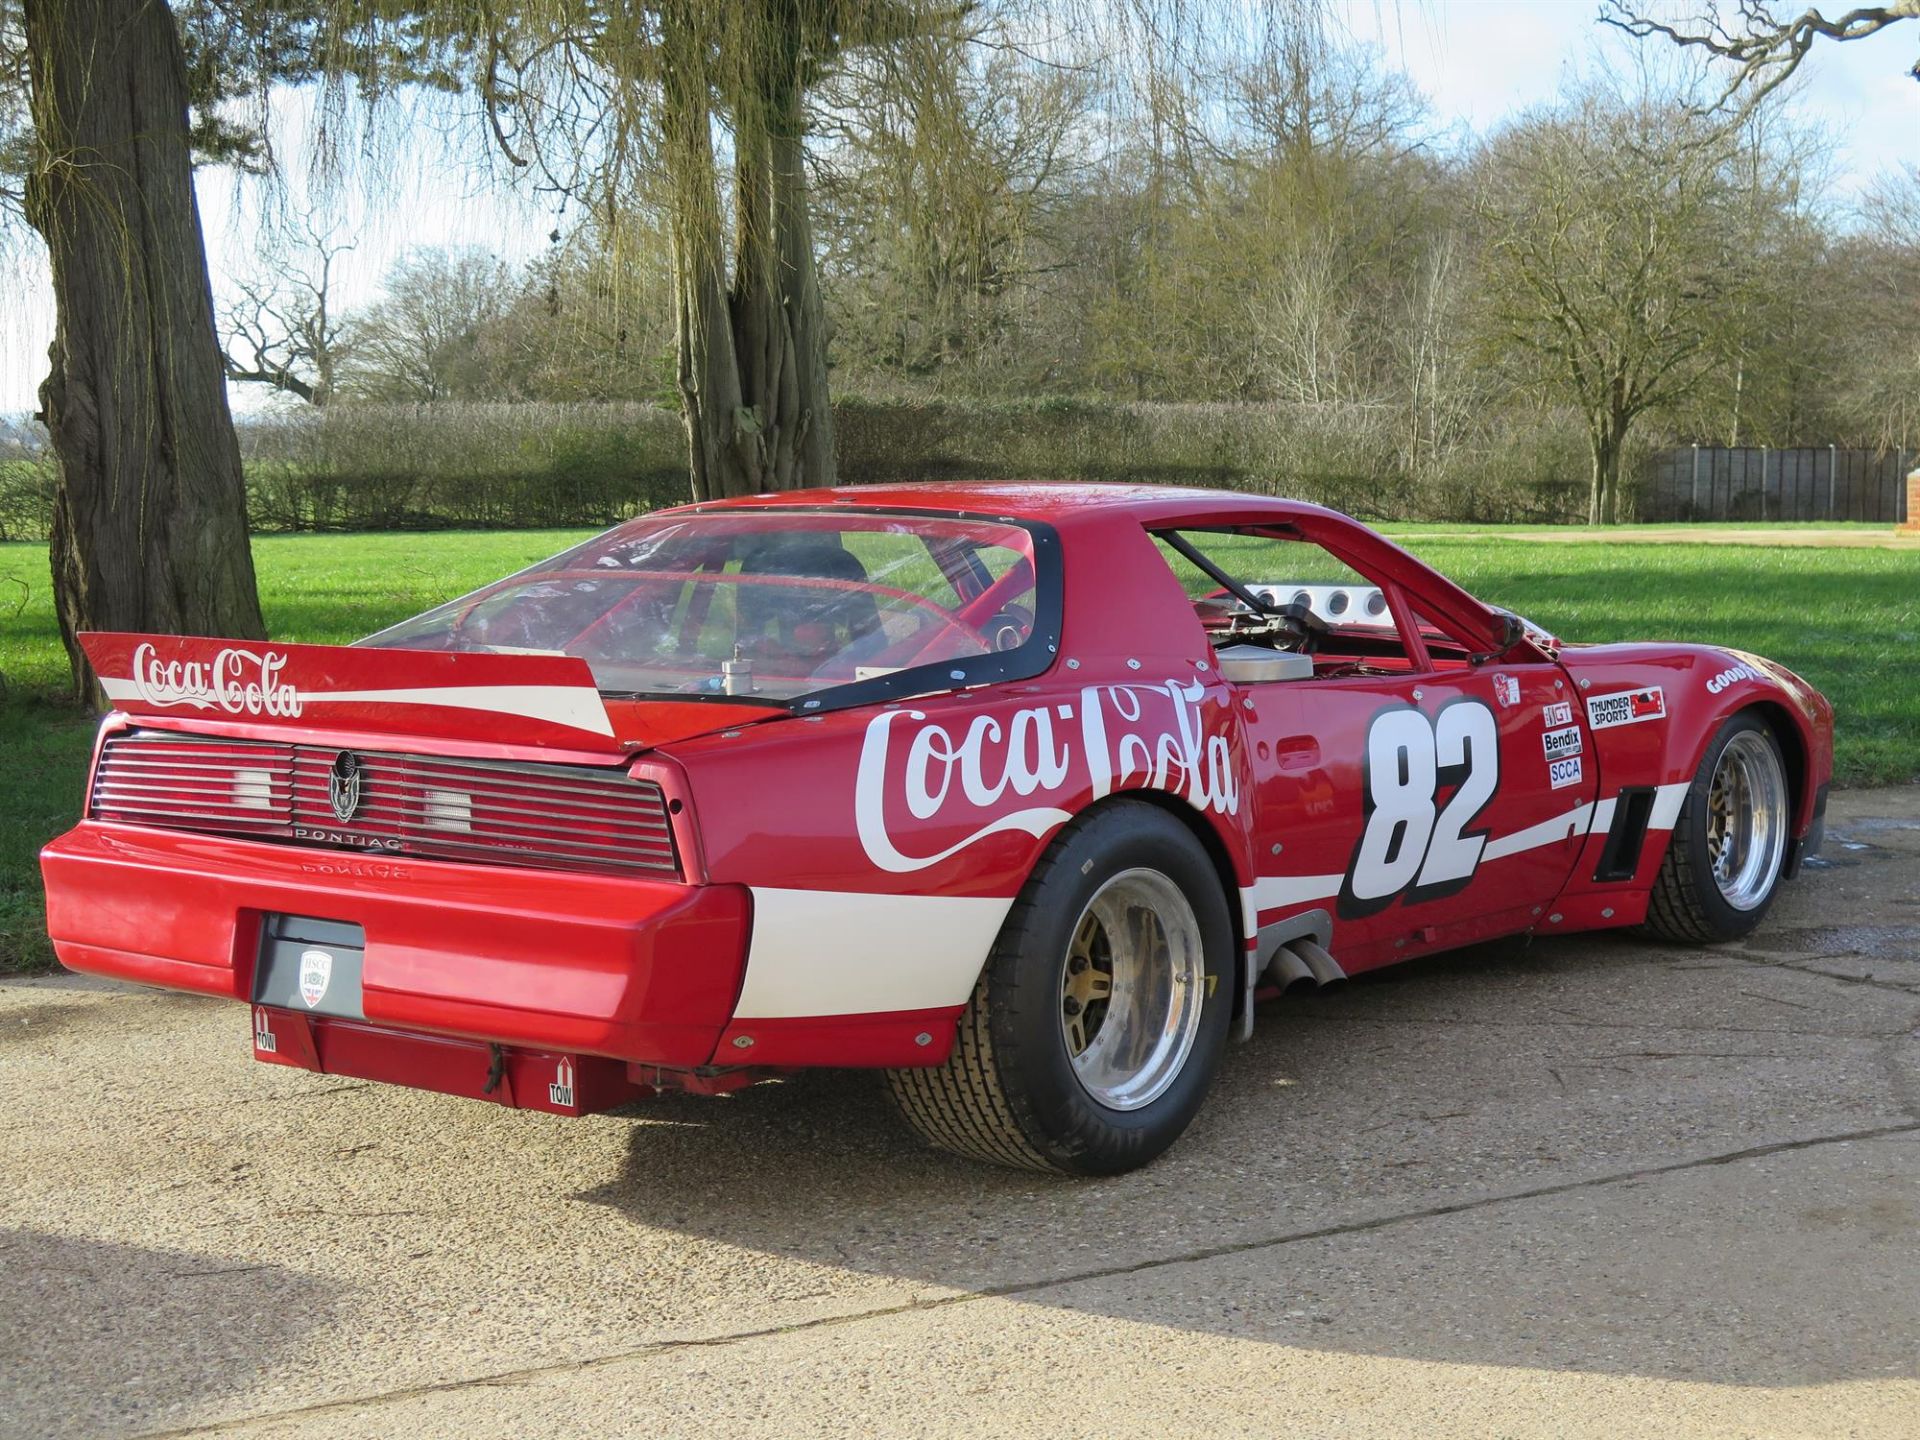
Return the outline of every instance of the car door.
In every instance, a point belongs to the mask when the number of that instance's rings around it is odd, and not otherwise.
[[[1324,911],[1332,936],[1329,948],[1349,972],[1542,924],[1574,865],[1597,784],[1588,737],[1562,668],[1543,653],[1475,665],[1466,647],[1420,616],[1417,599],[1392,583],[1379,585],[1308,542],[1236,532],[1186,536],[1204,556],[1210,544],[1219,568],[1264,599],[1307,604],[1328,631],[1317,639],[1312,675],[1294,679],[1240,679],[1241,669],[1223,657],[1223,676],[1235,688],[1254,772],[1254,909],[1261,928],[1279,926],[1315,910]],[[1216,635],[1217,654],[1236,653]]]

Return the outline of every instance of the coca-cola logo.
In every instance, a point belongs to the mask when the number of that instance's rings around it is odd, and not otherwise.
[[[133,655],[131,680],[137,696],[147,704],[163,707],[183,705],[237,715],[264,715],[289,719],[302,713],[302,699],[293,684],[281,678],[288,656],[271,651],[260,653],[234,646],[221,650],[210,660],[162,659],[151,642],[139,644]]]
[[[1019,830],[1037,837],[1073,818],[1061,804],[1084,792],[1095,799],[1125,788],[1146,787],[1180,794],[1198,809],[1237,814],[1241,788],[1225,723],[1225,703],[1209,708],[1204,684],[1169,681],[1164,684],[1083,687],[1077,701],[977,714],[963,724],[931,720],[923,710],[884,710],[867,726],[857,773],[855,801],[857,830],[868,858],[880,869],[897,874],[929,868],[994,834]],[[960,840],[932,854],[911,854],[896,833],[917,821],[929,827],[962,818],[984,821]]]

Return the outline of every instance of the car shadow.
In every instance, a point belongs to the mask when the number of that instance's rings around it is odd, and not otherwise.
[[[188,1422],[195,1403],[243,1389],[271,1364],[286,1364],[308,1333],[331,1318],[330,1286],[283,1266],[231,1262],[192,1253],[73,1238],[31,1229],[0,1229],[0,1372],[6,1393],[0,1408],[0,1436],[42,1438],[62,1434],[98,1434],[110,1416],[115,1433]]]
[[[622,1173],[577,1196],[645,1225],[941,1291],[1014,1294],[1033,1303],[1317,1348],[1438,1361],[1779,1386],[1920,1373],[1910,1338],[1920,1321],[1910,1178],[1827,1174],[1821,1152],[1716,1162],[1767,1137],[1751,1104],[1754,1087],[1797,1087],[1808,1112],[1819,1104],[1824,1041],[1712,1030],[1714,994],[1738,959],[1595,939],[1476,947],[1263,1007],[1253,1040],[1231,1048],[1209,1104],[1181,1143],[1154,1165],[1128,1176],[1088,1182],[979,1166],[921,1148],[897,1123],[876,1076],[814,1071],[715,1101],[672,1097],[635,1106]],[[1808,1295],[1849,1296],[1844,1326],[1809,1317]],[[1696,1101],[1675,1103],[1681,1077],[1693,1076]]]

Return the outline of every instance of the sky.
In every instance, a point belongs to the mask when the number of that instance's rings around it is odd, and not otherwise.
[[[1329,0],[1336,16],[1354,41],[1376,45],[1426,93],[1441,126],[1483,134],[1517,113],[1550,100],[1566,80],[1596,66],[1617,67],[1634,56],[1637,41],[1595,21],[1598,0]],[[476,245],[517,261],[539,252],[560,217],[478,182],[425,124],[383,166],[384,182],[372,199],[346,185],[337,232],[355,246],[337,265],[337,301],[347,309],[378,296],[381,277],[410,247]],[[1905,75],[1920,35],[1901,27],[1865,41],[1818,47],[1801,70],[1794,102],[1804,119],[1833,138],[1833,185],[1842,200],[1902,164],[1920,163],[1920,85]],[[54,320],[43,256],[33,236],[14,236],[0,248],[0,415],[31,411]],[[217,171],[201,173],[197,182],[217,304],[233,295],[235,281],[258,269],[259,203],[249,186]],[[279,108],[283,154],[300,154],[307,117],[305,100],[295,95]],[[232,398],[239,413],[271,403],[259,386],[236,386]]]

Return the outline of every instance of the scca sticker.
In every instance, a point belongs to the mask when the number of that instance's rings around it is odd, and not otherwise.
[[[1549,766],[1549,772],[1551,788],[1555,790],[1582,783],[1583,777],[1583,761],[1578,755],[1571,758],[1552,762]]]
[[[1656,686],[1588,698],[1586,702],[1590,727],[1596,730],[1650,721],[1665,719],[1667,714],[1662,687]]]

